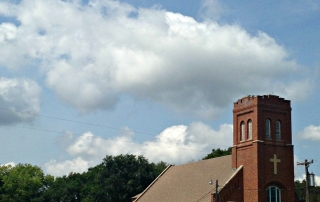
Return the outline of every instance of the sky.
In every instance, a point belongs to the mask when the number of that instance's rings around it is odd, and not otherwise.
[[[317,153],[320,138],[319,101],[320,40],[320,2],[316,0],[279,1],[189,0],[122,0],[0,0],[0,164],[28,163],[39,166],[47,173],[56,176],[66,175],[71,172],[82,172],[101,163],[106,155],[132,154],[145,156],[150,162],[162,161],[176,165],[200,160],[213,149],[220,148],[225,149],[232,146],[232,108],[235,101],[247,95],[264,95],[273,94],[292,101],[292,131],[295,161],[314,160],[308,170],[315,173],[320,185],[320,159]],[[303,166],[295,166],[295,179],[303,179]]]

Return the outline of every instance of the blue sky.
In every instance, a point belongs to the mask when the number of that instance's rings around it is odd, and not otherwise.
[[[226,148],[232,145],[232,103],[247,95],[275,94],[292,101],[292,123],[296,162],[306,159],[316,160],[309,168],[318,176],[320,172],[320,164],[317,153],[320,138],[319,103],[319,66],[320,44],[319,40],[320,6],[319,1],[220,1],[214,0],[192,1],[143,0],[121,1],[84,1],[34,0],[8,1],[1,0],[0,5],[0,104],[0,148],[1,164],[12,163],[31,163],[42,167],[45,172],[58,176],[72,172],[81,172],[101,162],[104,156],[131,153],[145,156],[151,161],[157,162],[161,160],[173,164],[179,164],[199,160],[214,148]],[[296,167],[296,178],[302,178],[303,168]]]

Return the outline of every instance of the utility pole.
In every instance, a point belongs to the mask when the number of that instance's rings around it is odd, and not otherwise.
[[[305,166],[306,178],[306,199],[305,197],[306,202],[310,202],[309,189],[309,174],[308,170],[309,164],[312,164],[313,162],[313,161],[312,159],[309,163],[306,158],[305,161],[300,163],[298,162],[297,161],[297,165],[303,165]]]
[[[218,186],[219,188],[218,181],[217,179],[216,181],[216,189],[215,198],[215,202],[219,202],[218,191]]]

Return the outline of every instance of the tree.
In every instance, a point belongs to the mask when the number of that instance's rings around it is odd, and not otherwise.
[[[160,162],[156,164],[147,162],[149,161],[142,156],[128,155],[111,156],[107,156],[104,158],[102,163],[92,168],[89,168],[88,171],[81,174],[77,173],[71,173],[67,176],[57,177],[54,182],[42,195],[40,201],[50,201],[73,202],[79,201],[86,202],[97,201],[106,202],[104,201],[115,202],[130,201],[131,197],[142,192],[163,170],[167,165],[165,162]]]
[[[163,171],[163,170],[169,166],[170,165],[162,161],[161,161],[157,163],[153,163],[154,169],[154,175],[156,176],[160,175]]]
[[[142,192],[153,180],[157,177],[154,171],[154,166],[148,162],[148,160],[142,156],[138,156],[132,155],[126,154],[128,155],[120,155],[115,157],[109,156],[105,157],[102,164],[103,168],[101,171],[99,179],[100,179],[101,190],[105,191],[98,197],[104,198],[105,201],[119,202],[126,201],[130,201],[130,198],[135,195]]]
[[[19,164],[13,167],[11,166],[1,166],[0,169],[1,188],[1,192],[0,201],[13,201],[17,202],[22,201],[33,201],[43,193],[52,183],[54,178],[52,176],[48,175],[45,176],[41,168],[37,166],[33,166],[29,164]]]
[[[212,152],[202,159],[202,160],[214,158],[228,155],[232,154],[232,147],[228,147],[230,148],[223,150],[219,148],[217,149],[212,149]]]
[[[78,173],[70,173],[68,176],[56,177],[54,181],[50,187],[36,200],[39,201],[54,201],[69,202],[73,202],[82,201],[81,198],[81,191],[83,184],[82,178],[82,174]]]
[[[297,180],[294,182],[295,186],[295,192],[298,197],[301,201],[305,201],[306,190],[305,189],[306,184],[305,180],[300,181],[298,180]],[[310,202],[319,202],[320,200],[320,187],[316,186],[314,187],[310,187],[309,190]]]

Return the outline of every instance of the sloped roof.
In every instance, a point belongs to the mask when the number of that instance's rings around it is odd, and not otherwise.
[[[200,201],[210,201],[210,193],[214,193],[215,187],[215,181],[218,180],[220,186],[222,186],[232,178],[241,168],[236,170],[231,168],[232,159],[231,155],[195,162],[177,166],[170,166],[139,196],[136,202],[184,202],[189,201],[193,202]],[[212,184],[209,184],[210,180],[212,180]]]

